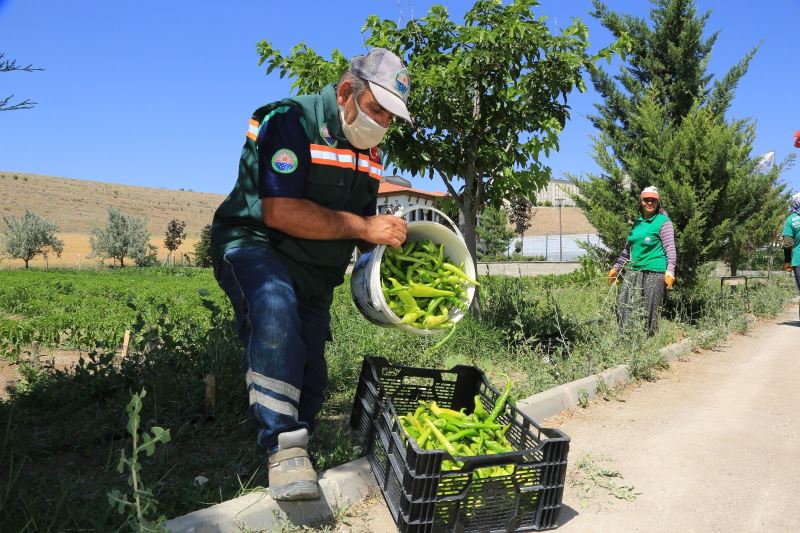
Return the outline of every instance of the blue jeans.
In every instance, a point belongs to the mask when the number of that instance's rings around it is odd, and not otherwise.
[[[324,356],[324,345],[330,334],[330,312],[328,307],[310,304],[301,297],[285,264],[266,247],[240,247],[228,250],[215,268],[216,279],[233,304],[239,337],[244,345],[244,369],[249,398],[249,415],[257,427],[257,442],[273,453],[277,448],[277,437],[281,433],[307,427],[309,434],[313,432],[315,418],[321,408],[327,383],[327,366]]]

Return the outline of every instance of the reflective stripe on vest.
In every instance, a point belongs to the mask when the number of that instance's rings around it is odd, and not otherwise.
[[[311,162],[316,164],[346,168],[356,170],[356,153],[348,149],[339,149],[317,144],[310,144],[310,150]],[[382,165],[371,161],[366,155],[358,154],[358,170],[362,172],[367,172],[370,177],[380,180],[382,173]]]
[[[254,119],[250,119],[248,129],[246,134],[247,138],[252,139],[250,140],[256,141],[258,136],[259,128],[259,122]]]

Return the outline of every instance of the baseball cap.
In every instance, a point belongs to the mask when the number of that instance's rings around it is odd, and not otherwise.
[[[412,125],[412,121],[406,106],[410,87],[410,78],[407,70],[398,56],[385,48],[373,48],[365,55],[360,55],[353,58],[348,69],[355,75],[367,81],[376,100],[382,107]]]
[[[656,187],[650,186],[642,190],[641,195],[640,193],[640,198],[649,198],[660,199],[659,193]]]

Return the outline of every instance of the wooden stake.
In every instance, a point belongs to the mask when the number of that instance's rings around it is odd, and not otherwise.
[[[39,345],[38,341],[32,341],[31,348],[31,355],[32,363],[36,369],[40,369],[39,352]]]
[[[213,413],[215,409],[216,399],[216,382],[214,374],[208,374],[204,376],[205,390],[205,406],[208,413]]]
[[[128,353],[130,338],[130,330],[125,330],[122,349],[121,357],[126,357]]]

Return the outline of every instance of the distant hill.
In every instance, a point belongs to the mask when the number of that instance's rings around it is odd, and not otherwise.
[[[211,223],[215,209],[225,198],[220,194],[133,186],[0,170],[0,224],[3,216],[20,217],[27,209],[56,223],[58,227],[57,236],[64,242],[64,252],[60,258],[50,257],[47,263],[50,267],[82,268],[99,266],[98,260],[91,255],[90,236],[93,226],[106,226],[108,208],[113,207],[125,214],[147,218],[152,244],[157,246],[159,259],[163,261],[168,255],[163,243],[168,222],[174,219],[186,221],[187,238],[177,251],[175,262],[181,264],[184,254],[193,254],[195,245],[204,226]],[[31,261],[31,267],[42,268],[46,263],[40,256]],[[5,259],[2,266],[21,267],[22,261]]]
[[[105,226],[108,208],[113,206],[125,214],[147,218],[150,231],[154,237],[162,240],[169,220],[178,219],[187,222],[187,233],[190,238],[197,238],[205,225],[210,224],[215,210],[225,195],[190,191],[142,187],[7,171],[0,171],[0,215],[20,217],[26,208],[56,223],[60,233],[77,234],[87,234],[91,232],[93,225]]]
[[[187,240],[178,250],[177,258],[186,253],[191,253],[203,227],[212,221],[214,211],[224,199],[224,195],[181,190],[143,187],[0,170],[0,217],[11,215],[19,218],[27,209],[56,223],[58,227],[58,236],[64,241],[64,252],[61,258],[49,257],[49,266],[72,267],[94,266],[97,261],[91,257],[90,236],[93,225],[102,226],[106,224],[108,207],[115,207],[125,214],[146,218],[151,235],[151,243],[157,246],[159,258],[165,259],[167,252],[163,245],[166,228],[171,219],[186,221]],[[559,235],[559,209],[554,207],[539,207],[534,210],[533,224],[525,236],[548,235]],[[597,231],[587,221],[580,209],[573,207],[564,207],[561,211],[562,234],[593,234]],[[44,261],[39,256],[30,263],[34,267],[44,267]],[[11,261],[11,266],[19,267],[22,261]]]

